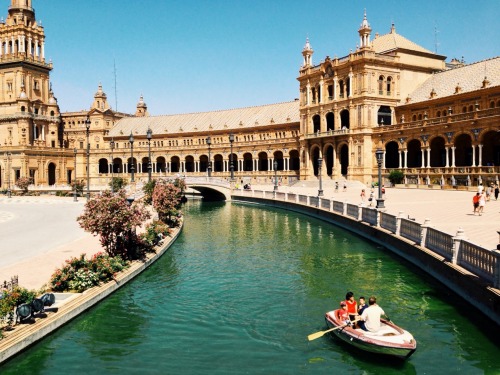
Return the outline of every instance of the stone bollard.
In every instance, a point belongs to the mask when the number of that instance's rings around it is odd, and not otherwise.
[[[395,235],[398,236],[400,235],[401,221],[401,220],[403,217],[403,211],[399,211],[398,215],[396,219],[396,228]]]
[[[467,239],[465,235],[463,228],[459,228],[455,237],[451,238],[453,239],[452,258],[452,264],[458,264],[459,255],[460,249],[460,244],[462,240],[466,240]]]
[[[421,237],[420,246],[425,247],[427,234],[427,230],[430,225],[430,219],[428,218],[426,218],[421,226]]]

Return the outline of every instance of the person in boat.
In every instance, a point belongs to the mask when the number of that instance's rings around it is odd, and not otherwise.
[[[347,292],[345,300],[348,314],[351,321],[355,320],[358,314],[357,303],[355,299],[354,300],[354,296],[353,292]]]
[[[358,311],[358,315],[361,315],[363,312],[368,306],[365,301],[365,297],[361,296],[359,298]]]
[[[361,315],[360,320],[358,322],[358,326],[365,331],[376,332],[380,329],[381,325],[381,321],[380,319],[382,315],[385,315],[385,313],[381,307],[376,303],[376,297],[372,296],[369,299],[369,306],[365,309]]]
[[[349,314],[347,310],[347,306],[345,301],[341,301],[340,304],[340,309],[338,310],[338,314],[339,320],[343,321],[346,324],[350,324],[351,322],[349,318]]]

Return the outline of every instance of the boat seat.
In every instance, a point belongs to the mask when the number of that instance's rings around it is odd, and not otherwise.
[[[395,329],[387,325],[385,325],[383,324],[379,330],[375,332],[367,331],[365,331],[365,335],[370,336],[386,336],[399,335],[399,332]]]

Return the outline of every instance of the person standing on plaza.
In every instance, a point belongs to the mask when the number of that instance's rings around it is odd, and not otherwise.
[[[368,201],[369,199],[369,206],[371,207],[373,203],[374,199],[374,189],[372,188],[370,192],[370,195]]]
[[[495,184],[494,190],[495,200],[498,200],[498,197],[500,192],[499,185],[497,184]]]
[[[347,186],[345,181],[343,187],[343,192],[346,192],[347,190]]]
[[[487,187],[485,191],[486,193],[486,200],[487,202],[490,201],[492,193],[493,193],[493,184],[491,184],[491,185]]]
[[[480,194],[478,191],[474,196],[472,202],[473,200],[473,214],[475,215],[477,211],[479,206]]]
[[[362,189],[361,193],[360,195],[362,204],[364,203],[365,199],[365,189]]]
[[[485,193],[484,191],[480,194],[479,199],[479,204],[478,211],[480,217],[484,211],[485,204],[486,202]]]

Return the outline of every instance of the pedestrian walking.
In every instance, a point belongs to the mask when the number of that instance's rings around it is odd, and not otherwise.
[[[487,202],[490,201],[492,193],[493,193],[493,184],[491,184],[491,185],[487,187],[485,191],[486,191],[486,200]]]
[[[361,202],[364,203],[365,199],[365,189],[362,189],[360,196],[361,198]]]
[[[472,201],[473,203],[473,214],[476,215],[477,209],[478,211],[480,197],[480,193],[478,191],[473,197]]]
[[[346,192],[347,190],[347,186],[345,181],[343,187],[343,192]]]
[[[372,188],[370,194],[368,201],[369,201],[369,206],[371,207],[373,203],[374,199],[374,191]]]
[[[478,210],[479,216],[482,216],[482,214],[484,211],[485,204],[486,202],[485,193],[484,191],[480,194],[479,201],[479,205]]]

